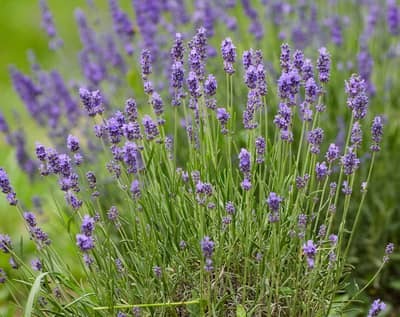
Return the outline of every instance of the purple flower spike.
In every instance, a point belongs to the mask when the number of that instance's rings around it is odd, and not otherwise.
[[[246,149],[242,148],[240,153],[238,157],[239,157],[239,167],[240,171],[246,175],[250,173],[251,169],[251,158],[250,154]]]
[[[80,147],[79,145],[79,141],[77,137],[70,135],[69,135],[67,139],[67,148],[72,152],[76,152],[78,151]]]
[[[224,71],[230,75],[232,75],[235,71],[233,67],[233,63],[235,63],[236,57],[236,48],[233,44],[230,38],[226,38],[226,39],[222,41],[221,48],[222,57],[224,61]]]
[[[286,43],[282,44],[281,47],[280,64],[282,71],[283,72],[288,72],[290,68],[290,48],[288,44]]]
[[[31,262],[31,266],[33,270],[37,271],[41,271],[42,269],[42,264],[40,260],[38,259],[33,259]]]
[[[142,78],[145,80],[152,72],[152,59],[150,51],[148,49],[144,49],[141,53],[141,59],[140,61],[142,73]]]
[[[342,156],[341,161],[344,171],[345,175],[350,175],[352,174],[358,169],[360,162],[359,158],[357,158],[356,154],[353,148],[351,147],[349,147],[347,152],[346,155]]]
[[[263,137],[259,136],[258,138],[257,136],[255,143],[257,156],[256,161],[259,165],[260,164],[264,162],[264,158],[266,145],[265,140]]]
[[[283,198],[278,195],[274,192],[271,192],[268,197],[266,201],[268,205],[269,208],[274,212],[278,212],[281,204],[283,200]]]
[[[204,257],[209,258],[213,255],[214,249],[214,243],[209,236],[205,236],[201,242],[201,249]]]
[[[87,111],[88,115],[93,117],[97,114],[101,114],[105,111],[102,105],[102,97],[99,90],[94,91],[90,91],[84,88],[80,88],[79,90],[79,94],[85,109]]]
[[[320,146],[322,143],[324,135],[324,131],[320,128],[315,128],[315,129],[308,132],[307,139],[311,146],[311,153],[316,154],[318,154],[320,151]]]
[[[157,126],[149,115],[145,115],[142,120],[142,123],[145,131],[146,139],[150,141],[151,140],[155,139],[159,134],[159,131]]]
[[[326,83],[329,81],[330,73],[330,66],[331,62],[329,53],[325,47],[323,47],[319,49],[319,57],[317,63],[317,68],[319,72],[319,79],[321,83]]]
[[[76,243],[82,252],[86,252],[94,248],[94,242],[93,237],[82,234],[77,234],[76,237]]]
[[[314,263],[315,265],[314,259],[317,252],[317,248],[313,241],[312,240],[308,240],[303,246],[303,253],[307,258],[308,267],[311,269],[314,268]]]
[[[339,157],[339,148],[336,144],[332,143],[329,146],[327,151],[325,157],[329,163],[330,163],[338,159]]]
[[[182,62],[183,60],[184,54],[184,50],[185,50],[183,41],[181,33],[176,33],[175,38],[175,40],[173,46],[171,50],[171,56],[174,61],[178,61]]]
[[[316,170],[316,176],[319,181],[323,180],[330,172],[327,165],[326,166],[326,162],[325,161],[321,163],[318,162],[316,163],[316,167],[315,172]]]

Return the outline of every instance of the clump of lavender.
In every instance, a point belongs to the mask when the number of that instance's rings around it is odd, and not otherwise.
[[[213,35],[215,15],[228,16],[225,5],[197,2],[199,27],[186,52],[182,34],[177,33],[180,16],[175,12],[176,21],[164,18],[164,13],[188,9],[180,0],[166,4],[133,0],[135,14],[142,39],[137,41],[141,50],[140,71],[144,93],[135,91],[135,99],[128,98],[120,111],[112,109],[126,89],[124,79],[116,69],[118,48],[109,36],[101,37],[92,30],[82,12],[78,11],[77,16],[84,48],[80,56],[87,81],[78,92],[85,111],[82,115],[94,121],[97,140],[90,140],[91,130],[75,127],[61,131],[63,146],[54,145],[48,148],[38,143],[36,153],[42,175],[54,175],[70,209],[60,210],[62,220],[68,219],[68,230],[75,233],[75,249],[83,258],[85,277],[78,281],[49,244],[51,240],[38,226],[35,216],[18,205],[32,239],[37,243],[38,261],[33,268],[44,273],[57,268],[62,276],[47,274],[41,291],[54,311],[68,307],[74,315],[82,315],[83,305],[116,313],[121,309],[117,304],[126,302],[126,310],[152,306],[153,313],[165,313],[178,303],[199,305],[200,316],[209,311],[225,316],[232,305],[231,297],[220,297],[228,291],[238,295],[236,301],[256,314],[275,314],[277,302],[285,315],[329,315],[328,306],[340,289],[348,250],[343,251],[349,228],[343,226],[350,205],[352,188],[362,162],[361,121],[366,115],[366,89],[361,77],[354,75],[346,84],[347,101],[353,116],[349,144],[340,144],[343,154],[335,143],[325,144],[330,135],[320,117],[325,109],[325,95],[331,74],[331,54],[324,48],[320,48],[315,75],[313,62],[297,49],[292,56],[289,45],[282,44],[280,58],[281,74],[277,74],[260,50],[245,50],[242,58],[244,83],[237,82],[236,48],[228,37],[220,45],[227,85],[226,93],[221,93],[218,68],[210,75],[211,64],[205,63],[214,53],[206,38]],[[34,114],[41,120],[41,95],[43,86],[13,71],[19,91]],[[128,54],[132,53],[132,24],[115,0],[109,0],[115,31]],[[277,138],[271,137],[268,116],[266,75],[268,70],[277,81],[278,103],[278,111],[273,121],[277,129]],[[168,57],[157,31],[159,27],[176,36]],[[252,21],[253,34],[260,36],[258,14],[247,0],[242,4]],[[382,120],[377,116],[371,132],[374,147],[382,140]],[[14,260],[12,241],[7,235],[0,235],[0,249]],[[13,192],[6,173],[0,169],[0,185],[3,193]],[[294,291],[289,297],[277,290],[284,282]],[[248,94],[244,110],[240,104],[241,85]],[[178,124],[181,119],[188,138],[182,138]],[[238,111],[243,111],[243,126],[237,126]],[[37,274],[17,261],[13,263],[31,274]],[[62,289],[54,306],[53,289]],[[92,147],[99,146],[103,149],[89,157]],[[93,293],[81,302],[72,297]],[[265,297],[265,285],[258,281],[268,281],[269,296]],[[304,31],[298,27],[292,30],[299,38]],[[162,68],[170,79],[168,84],[163,82]],[[394,249],[388,246],[384,256],[388,258]],[[113,55],[114,65],[110,70],[109,55]],[[55,128],[60,113],[50,122]],[[303,275],[304,266],[302,256],[306,259],[307,272]],[[259,306],[256,298],[265,300],[265,305]],[[105,166],[112,177],[103,176]],[[170,97],[162,86],[170,88]],[[191,294],[199,294],[199,299],[193,299]],[[335,213],[336,208],[343,208],[343,212]],[[8,133],[3,123],[0,129]],[[339,195],[341,188],[347,196]],[[339,178],[336,172],[341,163]],[[238,168],[231,168],[236,160]],[[367,179],[362,196],[366,193]]]

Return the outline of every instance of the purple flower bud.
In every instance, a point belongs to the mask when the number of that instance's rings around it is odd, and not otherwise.
[[[382,117],[378,116],[376,116],[373,121],[372,127],[371,130],[372,140],[377,143],[380,143],[382,139],[383,131],[383,122]]]
[[[131,99],[127,99],[125,105],[125,114],[129,121],[133,122],[137,120],[138,118],[138,113],[136,101],[134,99],[130,98]]]
[[[255,142],[257,157],[256,161],[259,165],[260,164],[263,162],[264,162],[265,148],[266,147],[265,140],[263,137],[259,136],[260,137],[257,137]]]
[[[161,278],[162,272],[162,271],[161,267],[157,266],[155,266],[153,267],[153,271],[154,275],[158,278]]]
[[[7,235],[0,234],[0,250],[4,253],[8,253],[13,249],[12,246],[11,238]]]
[[[305,187],[310,177],[309,174],[305,174],[304,176],[297,176],[296,179],[296,187],[299,189],[301,189]]]
[[[93,237],[85,235],[86,234],[77,234],[76,237],[76,244],[80,249],[82,252],[86,252],[94,248],[94,241]]]
[[[213,263],[212,259],[208,258],[207,257],[205,261],[205,265],[204,267],[205,271],[209,272],[213,271],[214,267],[213,268]]]
[[[303,214],[300,214],[298,217],[298,227],[302,228],[303,230],[306,227],[307,223],[307,215]]]
[[[315,129],[308,132],[307,137],[308,142],[311,144],[311,153],[316,154],[318,154],[320,151],[320,146],[322,143],[324,135],[324,131],[320,128],[315,128]]]
[[[79,150],[80,146],[79,145],[79,141],[77,137],[70,135],[69,135],[67,139],[67,147],[71,152],[75,152]]]
[[[315,244],[314,244],[312,240],[308,240],[303,246],[303,253],[307,258],[308,267],[312,269],[314,266],[314,259],[317,252],[317,248]]]
[[[314,77],[314,72],[312,62],[310,59],[305,59],[304,64],[303,64],[301,72],[303,81],[305,82],[309,81],[307,80]]]
[[[293,69],[288,72],[284,72],[278,80],[278,84],[279,96],[283,99],[284,99],[288,98],[292,100],[295,97],[299,90],[300,82],[301,79],[296,69]]]
[[[252,185],[250,179],[247,177],[245,177],[241,183],[241,188],[245,191],[249,191],[251,189]]]
[[[117,221],[119,215],[118,210],[116,206],[112,206],[107,213],[107,215],[108,219],[114,222]]]
[[[304,65],[304,53],[300,50],[296,50],[293,54],[293,66],[297,69],[300,74],[302,73],[302,69]]]
[[[179,89],[183,87],[184,77],[184,70],[183,63],[179,61],[174,63],[173,63],[171,71],[171,86],[176,89]]]
[[[215,76],[214,77],[211,73],[207,78],[204,84],[204,91],[206,95],[211,96],[215,95],[217,87],[217,82]]]
[[[362,140],[362,131],[358,120],[353,124],[351,132],[351,136],[350,140],[352,144],[354,147],[358,147],[361,144]]]
[[[147,78],[148,75],[152,73],[152,67],[151,62],[152,64],[152,59],[150,51],[147,49],[143,49],[141,53],[141,58],[140,62],[141,66],[142,76],[144,79]]]
[[[244,80],[249,89],[255,89],[257,86],[257,70],[255,66],[251,65],[247,68],[245,75]]]
[[[201,242],[201,249],[204,257],[207,258],[211,258],[213,254],[214,250],[214,242],[207,236],[205,236]]]
[[[352,189],[349,184],[348,181],[344,180],[346,181],[343,181],[342,186],[342,192],[346,195],[351,195],[352,191]]]
[[[5,283],[7,279],[7,275],[3,269],[1,267],[0,269],[0,284],[4,284]]]
[[[232,63],[234,63],[236,59],[236,48],[232,42],[233,41],[229,38],[227,38],[222,41],[221,48],[222,57],[224,60],[225,61]]]
[[[245,70],[246,71],[252,64],[252,50],[248,51],[244,51],[242,58],[243,66]]]
[[[176,33],[175,38],[175,40],[173,46],[171,50],[171,56],[174,61],[182,61],[184,56],[184,45],[181,33]]]
[[[163,102],[160,95],[158,93],[154,92],[151,97],[151,103],[153,107],[154,113],[158,116],[162,115],[162,114],[164,111],[163,106]]]
[[[319,57],[317,63],[317,68],[319,72],[319,78],[320,82],[325,83],[329,82],[330,72],[330,66],[331,62],[329,53],[325,47],[323,47],[319,49]]]
[[[137,199],[141,197],[141,195],[140,182],[137,180],[133,180],[131,184],[130,191],[131,192],[134,199]]]
[[[317,98],[320,93],[320,89],[313,78],[309,78],[306,82],[305,85],[305,89],[306,101],[310,103],[311,103],[315,102]]]
[[[359,75],[353,74],[349,80],[345,82],[345,90],[348,95],[347,102],[348,107],[352,110],[353,116],[356,120],[361,119],[365,117],[368,109],[368,104],[369,100],[366,91],[366,86],[365,82]]]
[[[229,131],[226,130],[226,125],[227,125],[229,118],[230,120],[230,115],[226,110],[225,108],[218,108],[216,111],[216,115],[217,119],[220,123],[222,126],[222,133],[225,134]]]
[[[288,44],[286,43],[282,44],[281,47],[280,64],[282,71],[283,72],[288,72],[290,68],[290,48]]]
[[[101,114],[105,111],[102,105],[102,97],[99,90],[94,91],[90,91],[84,88],[80,88],[79,90],[79,94],[83,104],[89,116],[94,116],[97,114]]]
[[[393,253],[394,249],[394,244],[392,243],[388,243],[385,249],[385,254],[383,258],[383,260],[385,263],[389,261],[389,258],[392,253]]]
[[[81,233],[82,233],[88,236],[91,236],[94,230],[95,221],[94,218],[93,218],[88,215],[84,215],[82,220],[81,227]]]
[[[31,266],[33,270],[37,271],[41,271],[42,269],[42,264],[40,260],[38,259],[33,259],[31,262]]]
[[[159,135],[159,131],[157,126],[153,121],[151,117],[147,115],[145,115],[142,120],[142,122],[144,129],[146,137],[146,139],[150,141],[154,139]]]
[[[188,59],[189,59],[189,64],[191,72],[193,72],[198,78],[198,79],[202,80],[204,76],[205,68],[204,62],[202,60],[200,55],[197,50],[193,48],[194,49],[191,49]]]
[[[349,147],[346,154],[341,158],[341,162],[344,170],[344,174],[346,175],[350,175],[355,172],[358,168],[360,163],[360,161],[357,157],[353,147]]]
[[[327,165],[325,161],[324,161],[321,163],[317,162],[316,165],[315,172],[316,170],[316,176],[319,181],[323,180],[330,172]]]
[[[337,244],[338,240],[338,236],[334,234],[330,234],[332,235],[329,235],[329,241],[331,242],[332,246],[335,246]]]
[[[65,196],[65,199],[68,204],[75,210],[79,209],[82,206],[83,202],[76,197],[76,195],[71,192],[67,192]]]
[[[378,316],[380,312],[386,309],[386,304],[382,301],[380,299],[376,299],[372,304],[367,316],[368,317],[374,317]]]
[[[239,159],[239,167],[240,171],[246,175],[250,173],[251,169],[251,158],[250,154],[246,149],[242,148],[240,153],[238,157]]]
[[[196,75],[193,71],[191,71],[188,76],[187,80],[187,84],[189,92],[192,97],[196,99],[200,97],[201,96],[201,92],[200,87],[197,76]]]
[[[278,212],[281,204],[283,200],[283,198],[278,195],[274,192],[270,192],[270,193],[267,199],[266,198],[266,202],[271,211],[276,212]]]
[[[93,189],[96,187],[96,177],[94,173],[95,172],[89,171],[86,174],[86,178],[89,184],[89,186],[92,190]]]
[[[233,203],[234,202],[228,201],[225,206],[225,209],[228,214],[233,215],[235,212],[235,207]]]
[[[327,151],[325,157],[329,163],[330,163],[338,159],[339,157],[339,148],[336,144],[332,143],[329,146]]]
[[[25,220],[28,224],[28,226],[32,228],[35,227],[36,227],[36,218],[34,214],[30,212],[24,212],[23,216]]]

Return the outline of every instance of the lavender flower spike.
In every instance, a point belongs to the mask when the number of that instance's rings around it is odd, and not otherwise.
[[[330,63],[331,65],[330,55],[326,48],[324,47],[323,47],[319,49],[319,57],[317,61],[317,68],[319,72],[319,78],[320,82],[325,83],[329,82],[330,72]]]
[[[235,62],[236,58],[236,48],[233,44],[230,38],[226,38],[226,39],[222,41],[221,48],[222,57],[224,61],[224,69],[226,73],[230,74],[230,75],[234,73],[235,71],[233,67],[233,63]]]
[[[102,105],[102,97],[99,90],[94,91],[90,91],[84,88],[80,88],[79,90],[79,94],[85,109],[87,111],[88,115],[93,117],[97,114],[101,114],[105,111]]]

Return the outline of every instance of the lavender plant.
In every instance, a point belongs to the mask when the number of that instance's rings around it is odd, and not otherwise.
[[[228,316],[238,314],[278,316],[325,316],[347,312],[353,302],[377,276],[343,303],[336,297],[345,290],[349,269],[349,253],[372,177],[373,166],[382,141],[383,123],[381,116],[374,117],[371,130],[371,159],[361,162],[363,134],[369,124],[366,120],[368,98],[366,81],[355,74],[344,84],[350,121],[346,129],[347,138],[341,147],[326,137],[324,130],[326,88],[331,76],[331,59],[327,48],[321,48],[315,64],[300,51],[292,53],[288,44],[281,46],[281,74],[277,81],[278,108],[268,100],[264,60],[261,50],[248,50],[243,53],[243,71],[236,59],[238,54],[232,40],[222,41],[220,66],[226,73],[225,85],[215,74],[209,74],[206,62],[210,51],[205,28],[200,28],[186,47],[178,33],[171,50],[172,63],[171,76],[172,98],[162,96],[152,81],[154,51],[144,48],[140,59],[143,88],[147,100],[128,99],[124,108],[114,111],[109,107],[97,80],[79,89],[82,108],[94,127],[85,137],[100,148],[97,161],[85,162],[80,138],[73,135],[66,136],[64,150],[36,144],[36,155],[42,176],[57,182],[66,202],[57,201],[58,220],[64,224],[65,235],[74,249],[69,260],[40,226],[33,213],[25,210],[23,203],[19,203],[5,171],[0,169],[0,186],[11,205],[16,205],[36,250],[35,258],[28,264],[7,235],[1,235],[0,246],[16,270],[9,279],[2,273],[0,279],[14,289],[17,304],[25,309],[25,314],[86,316],[163,315]],[[377,274],[381,271],[394,249],[389,243]],[[82,18],[80,23],[90,51],[91,37]],[[378,300],[370,310],[371,317],[386,307]],[[359,171],[360,165],[367,165],[369,172],[366,180]],[[124,22],[124,16],[114,7],[115,21]],[[19,300],[28,290],[30,295],[25,305]],[[248,92],[244,100],[239,93],[243,85]],[[355,191],[361,191],[361,200],[353,201]],[[247,8],[246,14],[256,17],[256,12]],[[270,113],[277,113],[271,121]]]

